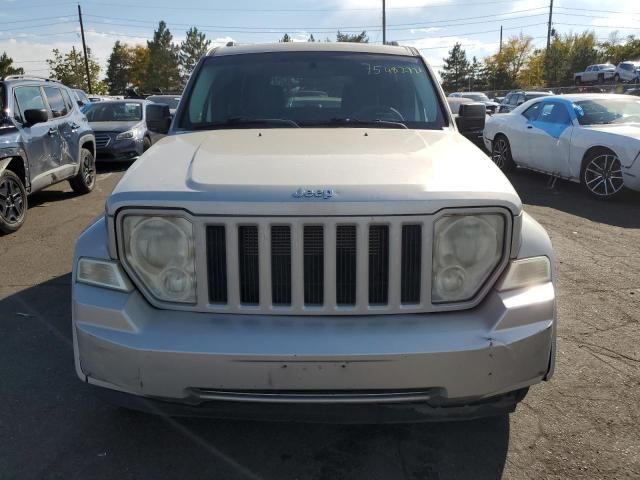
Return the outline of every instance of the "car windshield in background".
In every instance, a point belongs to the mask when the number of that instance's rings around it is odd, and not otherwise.
[[[547,96],[551,96],[551,94],[549,93],[541,92],[539,93],[530,93],[526,94],[526,99],[529,100]]]
[[[574,105],[578,120],[581,125],[617,124],[628,123],[640,123],[640,100],[631,98],[629,100],[623,99],[603,99],[578,101]]]
[[[386,128],[442,129],[447,123],[432,80],[420,58],[389,55],[335,52],[297,52],[293,53],[279,53],[231,55],[208,58],[202,66],[186,101],[179,123],[179,129],[245,128],[266,126],[280,128],[333,126],[331,127],[374,126]]]
[[[90,105],[84,112],[90,122],[105,122],[116,121],[114,122],[138,121],[142,120],[142,106],[140,103],[128,102],[102,102]]]
[[[464,94],[463,97],[466,98],[470,99],[476,102],[487,102],[491,100],[485,95],[483,94]]]
[[[170,109],[176,109],[178,106],[181,97],[165,96],[150,96],[146,99],[152,102],[169,106]]]

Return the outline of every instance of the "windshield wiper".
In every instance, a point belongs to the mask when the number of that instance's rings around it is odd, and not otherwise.
[[[300,128],[298,124],[292,120],[275,118],[256,118],[232,117],[223,121],[198,124],[193,125],[192,128],[196,130],[204,129],[233,128],[269,127],[274,128],[280,127]]]
[[[409,129],[405,124],[401,122],[382,120],[378,119],[372,120],[362,120],[350,117],[352,118],[333,118],[326,122],[318,122],[322,125],[333,125],[354,126],[356,127],[361,126],[365,126],[381,128],[390,128]]]

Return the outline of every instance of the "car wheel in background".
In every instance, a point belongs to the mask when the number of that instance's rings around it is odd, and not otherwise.
[[[605,81],[604,74],[599,74],[598,77],[598,83],[600,84],[604,84]]]
[[[587,192],[594,197],[602,199],[608,199],[616,196],[624,189],[624,184],[622,175],[621,164],[617,156],[610,150],[601,149],[594,151],[586,156],[583,162],[581,174],[581,183]]]
[[[91,152],[87,149],[83,148],[81,151],[81,155],[80,168],[76,176],[72,179],[70,181],[71,188],[78,194],[85,194],[91,192],[95,186],[96,178],[96,173],[95,160]]]
[[[5,233],[12,233],[18,230],[24,223],[28,206],[27,193],[22,181],[13,171],[6,169],[0,174],[0,232]]]
[[[145,136],[143,140],[143,152],[147,151],[152,145],[151,139],[150,138]]]
[[[510,146],[508,139],[503,135],[496,135],[492,143],[492,149],[491,156],[493,161],[502,171],[506,172],[514,170],[516,166],[512,158]]]
[[[581,85],[581,77],[576,77],[575,80],[575,85]]]
[[[614,76],[614,81],[615,83],[619,83],[620,81],[620,75],[616,73]]]

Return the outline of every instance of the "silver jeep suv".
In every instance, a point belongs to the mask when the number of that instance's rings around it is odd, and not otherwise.
[[[73,275],[73,328],[76,374],[116,403],[157,413],[332,421],[404,421],[473,417],[511,412],[530,386],[551,377],[554,368],[555,304],[552,249],[547,233],[523,209],[517,193],[493,162],[459,133],[485,119],[485,105],[468,105],[453,122],[442,91],[427,64],[414,48],[331,43],[227,46],[213,50],[197,64],[168,134],[127,172],[107,202],[105,215],[88,228],[77,241]]]

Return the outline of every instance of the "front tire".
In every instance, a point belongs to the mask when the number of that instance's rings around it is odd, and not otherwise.
[[[512,157],[509,141],[504,135],[496,135],[492,143],[492,149],[491,156],[494,163],[504,172],[513,171],[516,167]]]
[[[575,84],[576,86],[580,86],[582,82],[581,81],[581,77],[576,77],[575,80]]]
[[[83,148],[81,151],[80,166],[79,170],[75,177],[69,182],[73,191],[79,194],[86,194],[91,192],[95,186],[96,180],[96,173],[95,160],[92,153],[87,149]]]
[[[147,151],[152,145],[151,139],[150,138],[145,136],[143,140],[143,153]]]
[[[616,83],[616,84],[620,82],[620,78],[619,74],[616,73],[614,76],[614,83]]]
[[[605,79],[603,74],[599,74],[598,77],[598,82],[599,84],[603,84],[605,83]]]
[[[600,199],[611,199],[616,197],[621,193],[624,188],[624,184],[622,173],[621,164],[616,154],[609,150],[604,149],[594,151],[585,157],[581,171],[581,183],[583,187],[592,197]]]
[[[0,232],[7,234],[17,231],[24,223],[26,216],[28,206],[27,193],[22,180],[11,170],[5,169],[0,175]]]

